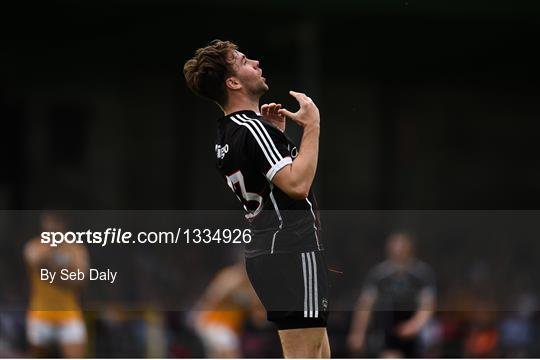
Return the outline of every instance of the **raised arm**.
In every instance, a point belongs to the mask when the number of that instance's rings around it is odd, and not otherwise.
[[[279,113],[288,117],[294,121],[303,128],[303,134],[300,149],[298,155],[291,165],[286,166],[276,173],[272,180],[273,183],[289,196],[294,199],[305,199],[308,195],[314,179],[317,167],[318,157],[320,126],[320,117],[318,108],[310,98],[304,94],[291,91],[289,92],[298,101],[300,108],[297,112],[293,113],[285,109],[280,109]]]

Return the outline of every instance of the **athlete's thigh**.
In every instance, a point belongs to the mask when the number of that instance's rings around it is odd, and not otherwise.
[[[87,337],[86,328],[83,319],[74,319],[64,324],[60,325],[59,330],[59,342],[62,353],[65,358],[79,358],[84,357]]]
[[[85,344],[78,344],[74,343],[72,344],[61,344],[60,346],[63,358],[83,358],[85,355]]]
[[[324,337],[322,341],[321,356],[321,358],[331,358],[331,352],[329,340],[327,331],[325,331]]]
[[[326,327],[314,327],[312,328],[304,328],[281,330],[278,331],[282,345],[284,354],[287,357],[291,357],[287,355],[296,355],[308,357],[320,357],[320,353],[326,333]]]

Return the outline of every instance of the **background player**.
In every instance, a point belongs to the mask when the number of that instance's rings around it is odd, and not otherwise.
[[[208,286],[203,296],[195,308],[195,325],[198,333],[201,337],[204,344],[207,355],[213,358],[237,358],[242,357],[241,350],[241,335],[245,321],[250,317],[267,322],[264,318],[264,310],[252,287],[246,274],[243,256],[236,263],[221,270],[217,273]]]
[[[215,40],[206,47],[197,50],[194,57],[184,64],[184,73],[188,87],[197,94],[214,101],[226,114],[219,120],[215,147],[218,169],[243,205],[252,230],[252,240],[246,247],[246,264],[248,275],[256,292],[267,311],[267,318],[277,325],[285,357],[330,357],[330,352],[326,330],[328,299],[326,267],[320,237],[316,201],[311,189],[317,166],[320,126],[319,110],[306,94],[291,92],[300,105],[300,109],[293,113],[274,103],[259,107],[259,99],[269,89],[258,62],[247,57],[231,42]],[[304,129],[300,150],[284,133],[286,115]]]
[[[40,280],[40,268],[46,268],[52,271],[59,271],[64,268],[74,271],[79,269],[87,274],[88,268],[88,255],[86,249],[83,245],[62,243],[56,247],[51,247],[47,244],[42,244],[39,237],[30,240],[26,245],[24,251],[24,258],[29,270],[30,286],[30,298],[27,316],[27,337],[35,357],[51,356],[52,346],[58,346],[62,357],[79,358],[84,356],[86,341],[86,330],[78,297],[80,281],[64,281],[57,279],[52,283]],[[47,212],[42,215],[40,220],[42,231],[53,232],[66,232],[66,223],[62,216],[58,214]]]
[[[435,286],[434,277],[430,268],[424,263],[414,258],[412,239],[406,233],[394,233],[387,240],[387,260],[377,265],[369,272],[365,285],[359,298],[357,308],[354,315],[348,342],[351,351],[358,352],[362,350],[366,344],[367,333],[374,343],[383,343],[372,347],[380,347],[374,350],[382,357],[392,358],[409,357],[418,357],[417,350],[417,338],[421,329],[433,315],[435,304]]]

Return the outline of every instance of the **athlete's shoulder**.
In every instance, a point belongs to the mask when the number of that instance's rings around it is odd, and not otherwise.
[[[260,123],[255,112],[251,111],[238,111],[224,116],[218,120],[218,130],[222,132],[227,134],[232,135],[238,140],[239,137],[244,137],[249,135],[254,129],[254,122]]]
[[[222,118],[227,123],[235,128],[240,128],[256,137],[260,136],[264,136],[271,135],[272,139],[276,136],[284,136],[282,132],[274,126],[263,119],[262,116],[250,110],[245,110],[232,113],[227,115]]]
[[[249,110],[242,110],[225,115],[221,120],[226,122],[229,124],[244,127],[246,123],[250,123],[256,122],[260,123],[260,116],[253,111]]]
[[[392,262],[388,260],[384,260],[373,267],[370,272],[371,277],[375,280],[381,280],[391,275],[395,272],[395,267],[392,263]]]

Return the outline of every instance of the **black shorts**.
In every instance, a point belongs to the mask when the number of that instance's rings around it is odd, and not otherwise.
[[[320,327],[326,327],[328,314],[328,283],[326,262],[322,251],[312,251],[301,253],[290,253],[262,255],[246,259],[246,265],[247,273],[256,292],[267,312],[268,320],[275,323],[280,330],[286,329]]]

